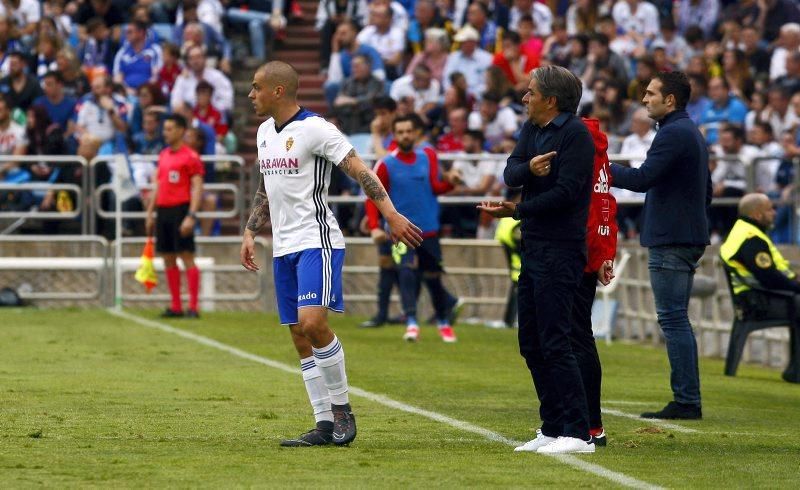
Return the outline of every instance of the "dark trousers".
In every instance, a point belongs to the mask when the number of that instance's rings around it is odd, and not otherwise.
[[[581,279],[586,259],[584,250],[557,246],[552,243],[524,242],[522,253],[522,269],[519,280],[519,329],[518,334],[520,351],[531,373],[540,404],[541,430],[547,437],[566,436],[588,440],[589,428],[587,403],[578,363],[570,342],[571,332],[570,312],[573,306],[573,299]]]
[[[597,286],[597,273],[584,273],[581,281],[575,293],[571,316],[571,328],[570,343],[579,367],[587,403],[590,428],[602,428],[601,407],[600,409],[602,369],[592,329],[592,321],[591,314]]]

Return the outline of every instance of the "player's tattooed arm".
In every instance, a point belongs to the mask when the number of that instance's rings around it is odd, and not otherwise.
[[[372,201],[377,203],[386,200],[388,196],[383,186],[373,171],[371,171],[357,155],[355,149],[351,149],[338,166],[345,173],[358,182],[366,194]]]
[[[266,195],[264,187],[263,174],[259,173],[259,182],[257,190],[254,197],[250,216],[247,223],[246,228],[254,234],[256,234],[262,230],[269,218],[269,211],[267,195]]]
[[[386,200],[387,196],[386,192],[384,188],[376,177],[373,172],[366,170],[359,173],[359,182],[366,195],[373,201],[377,203]]]

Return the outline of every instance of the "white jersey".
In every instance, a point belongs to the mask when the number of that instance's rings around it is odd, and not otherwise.
[[[258,164],[264,179],[264,186],[268,198],[273,234],[273,256],[277,257],[307,249],[318,248],[345,249],[344,239],[334,215],[327,205],[327,197],[333,165],[338,165],[353,147],[342,133],[333,125],[311,111],[302,109],[281,128],[276,128],[272,117],[261,124],[257,132]]]

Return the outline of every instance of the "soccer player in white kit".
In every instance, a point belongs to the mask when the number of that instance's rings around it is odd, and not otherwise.
[[[288,325],[299,357],[304,381],[316,422],[315,428],[295,438],[282,441],[281,446],[299,447],[350,443],[356,437],[356,426],[349,402],[343,347],[327,323],[327,310],[343,312],[342,269],[344,258],[344,240],[335,218],[327,204],[327,193],[333,164],[357,181],[367,195],[378,207],[390,227],[393,240],[415,247],[421,243],[420,230],[396,210],[376,175],[364,164],[346,138],[335,126],[316,114],[297,105],[298,74],[288,63],[273,61],[262,66],[255,73],[249,97],[258,116],[267,117],[257,131],[258,161],[261,178],[244,235],[240,255],[242,265],[249,270],[257,271],[254,238],[271,216],[273,236],[273,266],[276,294],[281,324]]]

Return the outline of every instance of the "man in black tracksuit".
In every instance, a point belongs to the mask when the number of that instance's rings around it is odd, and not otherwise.
[[[570,310],[586,264],[586,228],[594,163],[594,143],[589,131],[575,113],[582,91],[580,81],[565,68],[550,66],[534,70],[528,92],[523,99],[528,108],[528,119],[522,127],[519,140],[507,163],[504,173],[506,185],[524,189],[520,204],[485,202],[480,208],[496,216],[512,216],[522,221],[522,269],[519,280],[519,337],[520,351],[531,373],[540,403],[541,429],[536,438],[515,450],[548,453],[577,453],[594,452],[595,446],[590,443],[587,402],[578,365],[570,345]],[[542,168],[550,172],[540,178],[534,175],[534,168]]]

